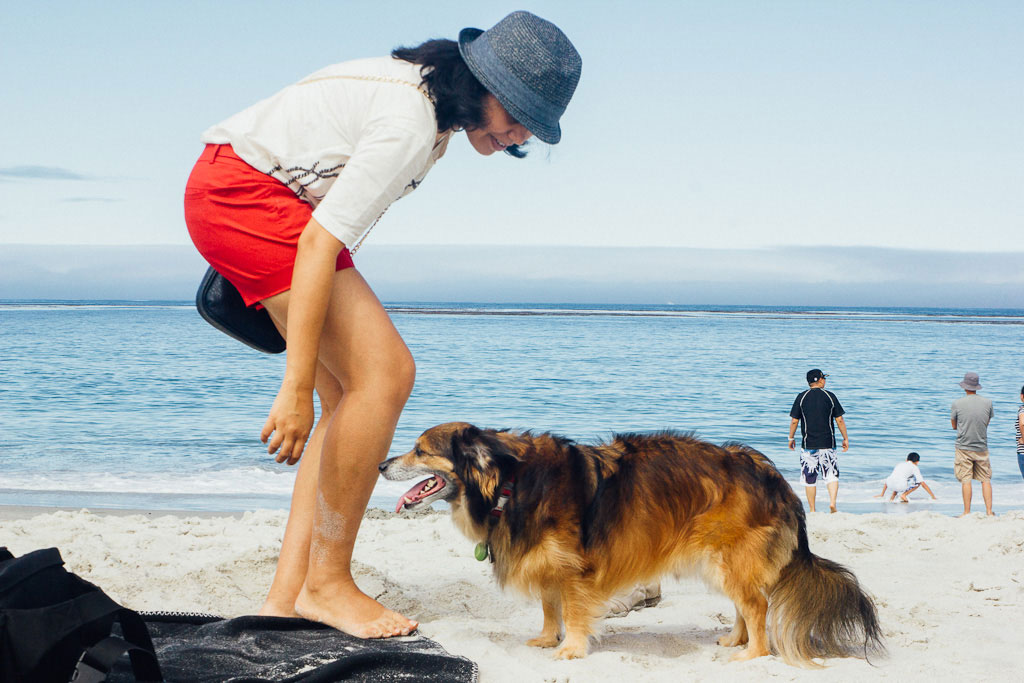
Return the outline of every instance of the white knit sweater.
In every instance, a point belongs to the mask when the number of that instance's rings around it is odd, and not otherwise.
[[[229,144],[240,157],[255,168],[283,182],[314,207],[313,218],[350,248],[392,202],[416,188],[447,146],[448,135],[438,140],[434,106],[420,85],[420,66],[389,57],[351,61],[324,68],[205,131],[200,138],[204,143]]]

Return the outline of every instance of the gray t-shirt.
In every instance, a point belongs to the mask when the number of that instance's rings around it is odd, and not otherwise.
[[[951,409],[951,419],[956,419],[957,429],[956,448],[963,450],[975,452],[982,452],[987,451],[987,427],[993,415],[992,400],[979,395],[974,394],[962,397],[953,402]]]

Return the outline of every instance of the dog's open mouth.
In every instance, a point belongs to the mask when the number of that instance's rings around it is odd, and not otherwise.
[[[400,498],[396,506],[395,513],[399,512],[405,507],[409,507],[435,495],[445,488],[446,482],[441,477],[433,476],[415,485]]]

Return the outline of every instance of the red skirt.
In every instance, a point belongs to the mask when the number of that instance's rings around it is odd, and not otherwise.
[[[290,289],[298,239],[312,216],[312,207],[294,194],[286,185],[254,168],[237,156],[229,145],[207,145],[193,169],[186,186],[184,201],[185,220],[192,240],[200,253],[210,264],[239,290],[246,305],[251,306],[262,300]],[[355,266],[346,247],[340,252],[336,264],[337,271]]]

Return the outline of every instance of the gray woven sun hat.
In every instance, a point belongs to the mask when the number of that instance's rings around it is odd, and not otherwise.
[[[561,136],[559,120],[570,100],[580,78],[582,62],[579,54],[563,32],[554,24],[526,11],[517,11],[508,15],[487,31],[473,28],[463,29],[459,35],[459,50],[469,69],[490,93],[494,95],[510,115],[546,144],[557,144]]]

